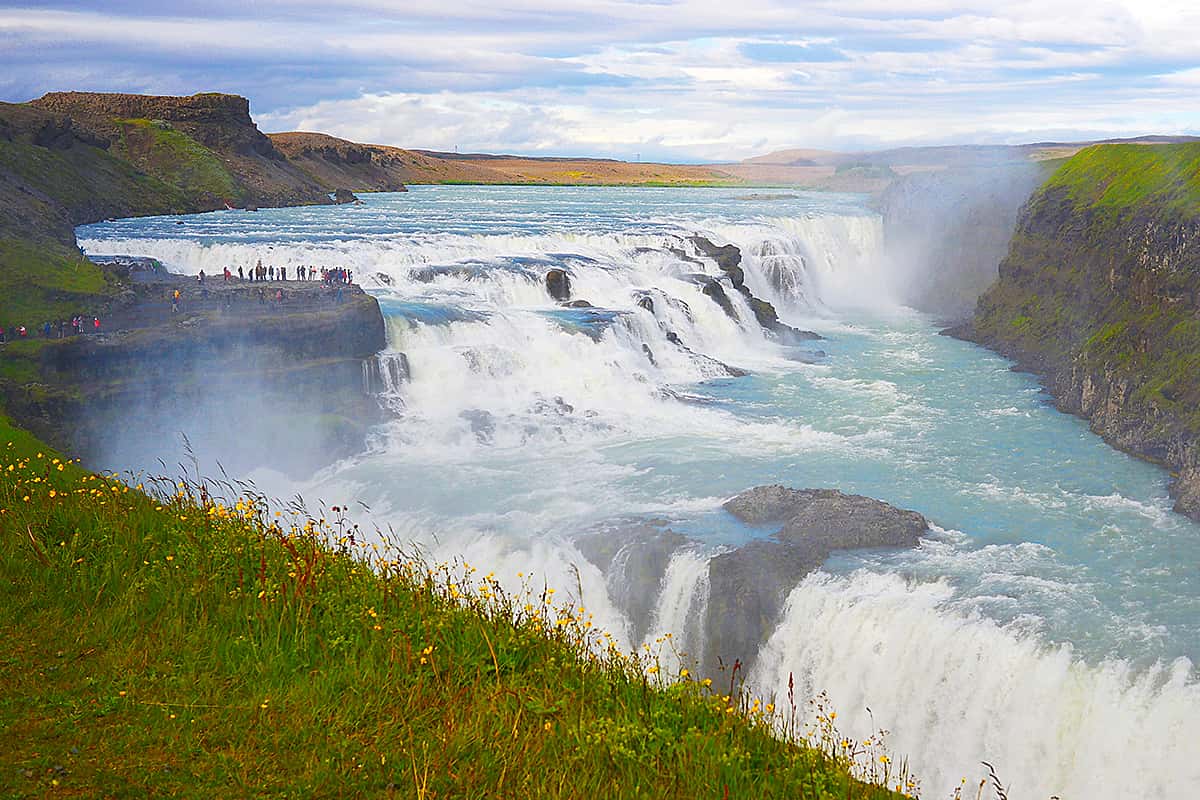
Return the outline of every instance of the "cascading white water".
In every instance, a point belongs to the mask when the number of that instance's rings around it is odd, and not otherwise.
[[[673,554],[658,589],[656,602],[649,631],[643,641],[653,652],[658,653],[671,673],[675,675],[682,666],[694,670],[705,647],[705,622],[709,593],[709,559],[706,553],[685,547]],[[669,647],[661,647],[669,633],[672,640]]]
[[[1049,647],[1025,631],[943,609],[954,591],[943,582],[912,584],[897,576],[861,572],[838,578],[816,573],[791,593],[785,612],[748,680],[761,690],[785,694],[789,678],[794,676],[797,698],[827,691],[844,732],[861,739],[881,728],[889,730],[892,749],[910,759],[930,797],[948,796],[964,777],[977,782],[982,760],[993,764],[1015,798],[1185,797],[1200,781],[1200,762],[1193,756],[1200,731],[1200,687],[1190,678],[1191,664],[1184,659],[1137,673],[1123,660],[1087,666],[1067,646]]]
[[[88,252],[146,254],[189,274],[254,263],[348,267],[381,300],[390,346],[364,378],[401,413],[375,433],[372,450],[300,485],[281,483],[277,493],[365,501],[377,519],[438,558],[464,557],[510,587],[550,585],[580,600],[628,649],[672,631],[679,650],[702,649],[710,552],[769,532],[742,529],[718,510],[722,499],[753,485],[833,486],[917,509],[960,536],[941,535],[916,551],[832,562],[794,591],[749,680],[761,692],[780,692],[794,673],[800,700],[825,689],[848,730],[858,737],[887,726],[896,756],[908,756],[929,797],[943,797],[986,758],[1021,798],[1189,798],[1200,777],[1190,753],[1200,709],[1193,659],[1200,650],[1200,582],[1193,568],[1197,528],[1173,516],[1158,472],[1111,452],[1082,426],[1047,409],[1034,383],[987,353],[937,335],[928,322],[901,312],[846,312],[894,305],[894,278],[884,270],[880,219],[836,198],[805,199],[793,210],[771,202],[741,213],[730,192],[415,188],[407,197],[369,198],[366,206],[208,215],[185,222],[125,221],[80,231]],[[654,595],[652,618],[632,624],[609,598],[609,578],[576,550],[574,535],[624,515],[661,518],[700,543],[675,552]],[[808,347],[830,354],[813,365],[763,331],[730,281],[686,242],[692,232],[740,247],[747,287],[775,305],[785,322],[830,336]],[[595,308],[563,308],[546,293],[549,269],[567,271],[573,295]],[[703,292],[703,280],[719,278],[737,321]],[[724,364],[754,373],[733,379]]]

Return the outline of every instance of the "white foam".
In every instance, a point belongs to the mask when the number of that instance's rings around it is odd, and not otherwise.
[[[963,776],[975,781],[977,765],[985,760],[995,765],[1014,798],[1191,798],[1200,778],[1200,761],[1193,756],[1200,731],[1200,690],[1185,659],[1139,672],[1121,660],[1090,666],[1077,659],[1069,647],[1047,647],[1019,621],[1007,626],[945,609],[955,593],[946,582],[908,583],[897,576],[860,572],[844,578],[814,574],[790,595],[782,621],[765,647],[750,680],[754,686],[784,695],[789,674],[794,674],[799,698],[827,690],[846,732],[861,739],[878,727],[890,730],[893,751],[906,756],[930,797],[948,796]]]

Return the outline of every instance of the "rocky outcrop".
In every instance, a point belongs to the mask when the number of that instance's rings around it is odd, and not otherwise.
[[[777,623],[788,594],[810,572],[818,569],[834,550],[888,547],[914,547],[929,528],[923,515],[894,507],[879,500],[828,489],[791,489],[776,485],[753,488],[725,502],[725,510],[744,522],[755,525],[782,524],[770,538],[755,540],[733,551],[712,557],[709,568],[710,595],[706,622],[708,659],[737,659],[748,666]]]
[[[1116,447],[1166,466],[1175,474],[1172,486],[1177,510],[1200,520],[1200,293],[1200,188],[1194,170],[1200,144],[1176,144],[1156,146],[1106,145],[1087,148],[1068,160],[1035,194],[1022,213],[996,283],[980,299],[973,321],[950,332],[997,350],[1040,377],[1061,410],[1088,418],[1091,428]]]
[[[387,342],[378,302],[356,287],[344,287],[340,294],[315,283],[280,283],[261,293],[255,285],[212,281],[211,292],[192,281],[161,274],[134,286],[129,301],[101,321],[101,333],[49,341],[38,353],[36,384],[0,384],[1,403],[36,433],[97,467],[154,468],[158,457],[177,458],[185,435],[193,451],[211,468],[217,460],[235,475],[263,465],[298,475],[362,449],[368,427],[382,420],[384,410],[371,394],[368,365]],[[172,314],[167,296],[177,288],[182,290],[181,311]]]
[[[333,194],[334,203],[341,205],[361,202],[355,194],[349,190],[344,188],[338,188]]]
[[[248,99],[236,95],[205,93],[185,97],[87,92],[53,92],[31,102],[35,107],[107,127],[116,120],[139,119],[168,122],[208,149],[229,151],[244,156],[254,155],[277,161],[286,160],[266,135],[260,132],[250,117]]]
[[[546,288],[551,297],[557,301],[562,302],[569,301],[571,294],[570,277],[563,269],[555,268],[548,271],[545,277],[545,282]]]
[[[718,280],[710,278],[706,278],[701,283],[701,289],[702,293],[718,305],[727,316],[736,321],[739,319],[731,301]]]
[[[660,586],[672,556],[679,548],[693,544],[688,538],[670,529],[664,520],[615,520],[575,539],[576,548],[604,574],[609,597],[631,622],[631,634],[636,641],[645,636],[652,622],[653,610]]]
[[[755,296],[745,282],[745,273],[741,266],[742,256],[741,251],[735,245],[729,244],[718,246],[705,237],[695,235],[687,238],[701,255],[710,258],[727,277],[735,290],[744,296],[758,324],[782,343],[790,344],[821,339],[820,335],[813,332],[800,330],[784,324],[779,318],[776,310],[771,303]],[[703,293],[717,303],[728,316],[735,320],[740,319],[720,282],[712,278],[701,275],[696,277],[701,284]]]
[[[748,669],[761,647],[778,623],[788,594],[811,572],[820,568],[833,551],[859,548],[914,547],[929,528],[923,516],[873,499],[828,489],[791,489],[777,485],[756,487],[725,502],[727,512],[750,525],[775,525],[775,532],[709,558],[706,585],[700,580],[696,588],[706,594],[705,612],[682,622],[686,630],[673,630],[699,651],[691,653],[709,673],[738,659]],[[672,530],[664,520],[619,519],[586,532],[574,540],[579,552],[604,574],[609,599],[630,619],[633,641],[640,641],[648,633],[672,558],[691,548],[701,550],[703,545]]]

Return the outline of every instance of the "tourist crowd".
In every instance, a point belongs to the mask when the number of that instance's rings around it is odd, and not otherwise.
[[[291,268],[284,266],[276,267],[272,265],[264,266],[260,260],[247,270],[240,266],[236,267],[238,280],[248,280],[252,282],[277,281],[288,281],[290,268],[291,280],[302,281],[312,281],[319,280],[330,285],[352,283],[352,271],[344,268],[320,268],[310,265],[303,265]],[[222,273],[222,279],[227,282],[233,279],[233,270],[229,267],[224,267]],[[199,283],[203,284],[207,276],[202,269],[198,276]]]
[[[65,338],[70,335],[78,336],[89,332],[100,333],[101,329],[100,317],[80,315],[75,315],[70,320],[46,321],[39,327],[34,328],[35,336],[39,332],[43,338]],[[24,324],[7,326],[0,325],[0,343],[29,338],[29,330]]]

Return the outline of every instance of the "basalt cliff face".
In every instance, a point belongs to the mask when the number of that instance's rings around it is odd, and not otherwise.
[[[1175,474],[1172,488],[1177,510],[1200,520],[1200,143],[1156,146],[1104,145],[1085,149],[1063,164],[1034,195],[1021,214],[1007,255],[1000,265],[998,281],[980,298],[973,322],[953,332],[1001,352],[1041,377],[1060,409],[1088,418],[1092,429],[1120,449],[1166,466]]]

